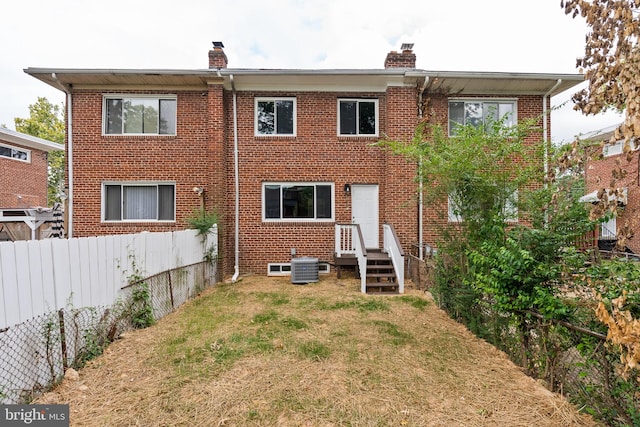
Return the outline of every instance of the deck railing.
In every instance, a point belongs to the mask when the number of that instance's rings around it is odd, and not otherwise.
[[[359,270],[361,281],[361,291],[366,294],[366,279],[367,253],[359,224],[336,224],[335,229],[335,253],[338,257],[347,255],[351,255],[357,257],[357,267]]]
[[[392,225],[385,223],[383,226],[383,250],[390,257],[395,270],[396,278],[399,288],[399,293],[404,293],[404,252],[394,229]]]

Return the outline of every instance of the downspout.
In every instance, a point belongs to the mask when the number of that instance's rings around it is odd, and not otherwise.
[[[233,121],[234,143],[234,174],[235,196],[235,242],[234,265],[234,274],[232,278],[232,284],[237,281],[239,274],[239,173],[238,150],[238,135],[237,112],[237,96],[233,74],[230,74],[230,79],[233,96]]]
[[[68,186],[67,199],[66,214],[68,219],[67,230],[67,238],[73,238],[73,160],[72,115],[72,97],[70,89],[65,87],[58,79],[56,73],[52,73],[51,76],[58,87],[66,94],[67,102],[67,156],[66,163],[67,161]]]
[[[547,180],[549,169],[549,151],[548,130],[548,126],[547,101],[548,99],[550,104],[550,95],[561,83],[563,79],[557,79],[555,85],[548,91],[543,95],[543,133],[544,155],[544,187],[545,189],[549,186]],[[546,229],[548,219],[548,213],[545,209],[544,218],[544,225]]]
[[[543,132],[544,154],[544,166],[545,182],[546,182],[546,176],[548,175],[549,167],[549,162],[548,155],[549,157],[548,124],[548,114],[547,99],[550,103],[550,94],[562,83],[562,79],[557,79],[557,81],[553,87],[543,95]],[[545,187],[547,184],[545,183]]]
[[[423,192],[423,181],[421,173],[422,161],[421,156],[418,163],[419,183],[419,201],[418,212],[419,250],[419,259],[422,260],[424,259],[423,246],[423,211],[424,207]],[[429,82],[429,78],[430,77],[426,76],[423,84],[420,89],[418,98],[419,114],[419,119],[424,119],[423,102],[423,94]]]

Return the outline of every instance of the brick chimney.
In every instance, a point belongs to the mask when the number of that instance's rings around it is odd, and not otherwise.
[[[223,50],[224,46],[222,42],[218,41],[213,41],[213,49],[209,51],[208,55],[209,57],[209,69],[218,69],[227,68],[228,60],[226,55]]]
[[[415,68],[416,64],[416,56],[413,52],[413,43],[403,43],[401,47],[402,52],[400,53],[393,51],[389,52],[385,60],[384,67],[385,69],[392,68]]]

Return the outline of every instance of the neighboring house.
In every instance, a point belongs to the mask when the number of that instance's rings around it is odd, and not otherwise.
[[[435,244],[435,223],[448,220],[446,200],[439,206],[422,206],[417,196],[416,165],[371,144],[385,138],[411,141],[424,104],[444,127],[458,123],[481,123],[491,111],[509,115],[511,120],[546,115],[539,125],[544,129],[544,141],[550,141],[549,98],[584,81],[581,75],[468,72],[436,72],[416,69],[416,57],[410,44],[388,54],[382,69],[280,70],[229,68],[222,43],[214,42],[208,69],[186,70],[49,69],[29,68],[24,72],[67,93],[67,146],[70,230],[73,236],[83,236],[182,229],[201,203],[220,214],[224,273],[282,274],[290,270],[292,256],[316,258],[322,262],[331,263],[340,240],[354,237],[342,233],[338,224],[359,224],[366,248],[380,248],[388,230],[382,224],[391,224],[403,249],[419,243]],[[529,143],[540,143],[540,136],[531,136]]]
[[[61,151],[65,148],[60,144],[0,127],[0,240],[14,240],[33,239],[37,237],[36,230],[41,226],[40,221],[50,221],[52,214],[47,208],[48,179],[48,153],[55,151]]]
[[[610,143],[613,131],[582,138],[589,141],[593,141],[585,168],[585,190],[586,194],[580,201],[596,204],[602,199],[615,203],[616,207],[614,214],[596,230],[594,246],[598,246],[602,250],[613,250],[620,241],[619,250],[640,254],[640,240],[633,238],[634,231],[640,229],[640,211],[639,154],[634,140],[629,141],[626,150],[624,140],[619,140],[614,143]]]

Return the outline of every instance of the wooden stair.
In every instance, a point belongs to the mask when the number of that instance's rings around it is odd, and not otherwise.
[[[396,280],[396,274],[390,257],[385,253],[379,250],[367,250],[367,257],[366,280],[366,293],[371,294],[399,294],[399,286]]]

